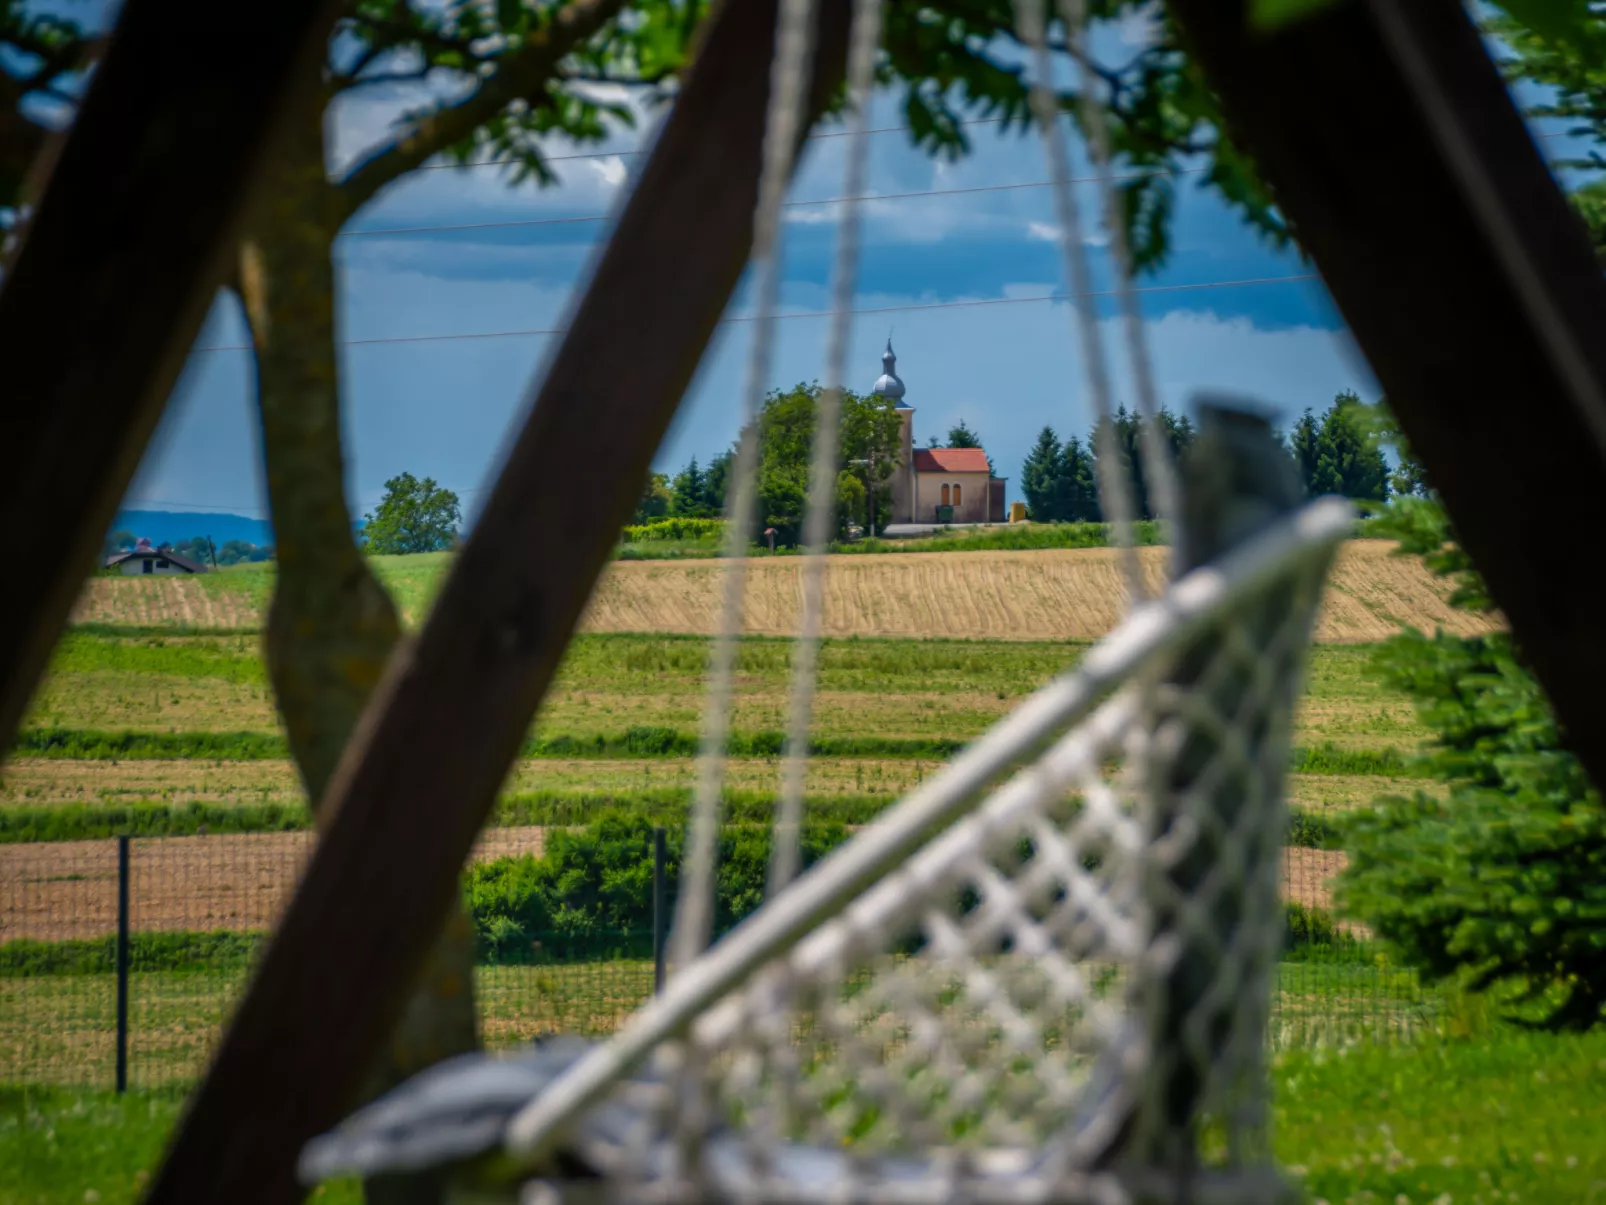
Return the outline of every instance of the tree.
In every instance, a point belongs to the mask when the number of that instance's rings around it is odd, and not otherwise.
[[[947,435],[947,448],[981,448],[982,444],[976,433],[970,429],[962,418],[958,423],[950,428]]]
[[[39,102],[58,107],[73,104],[74,77],[87,65],[93,42],[78,22],[21,0],[0,0],[0,211],[11,210],[28,200],[23,194],[28,173],[38,159],[51,131],[37,119]]]
[[[1064,517],[1059,508],[1058,482],[1061,470],[1061,443],[1051,427],[1045,426],[1040,432],[1035,443],[1023,461],[1021,472],[1021,489],[1030,519],[1035,522],[1063,521]]]
[[[1340,880],[1339,903],[1424,973],[1437,979],[1459,979],[1474,991],[1495,991],[1520,1019],[1552,1029],[1584,1030],[1600,1022],[1606,1005],[1606,809],[1577,760],[1564,748],[1554,716],[1510,634],[1464,637],[1407,630],[1388,641],[1374,657],[1373,673],[1412,698],[1431,736],[1417,770],[1447,785],[1448,793],[1381,797],[1346,823],[1347,866]],[[1407,496],[1393,500],[1382,516],[1406,555],[1420,555],[1430,570],[1455,582],[1452,606],[1486,612],[1493,604],[1436,500]]]
[[[1570,134],[1586,137],[1594,144],[1577,156],[1559,156],[1552,165],[1560,172],[1581,171],[1593,174],[1606,168],[1602,145],[1606,143],[1606,13],[1598,5],[1574,3],[1547,5],[1500,5],[1508,11],[1492,15],[1486,28],[1504,43],[1509,52],[1501,64],[1509,80],[1538,86],[1531,91],[1545,98],[1527,109],[1531,117],[1563,120]],[[1606,183],[1595,178],[1575,189],[1570,196],[1602,264],[1606,267]]]
[[[641,524],[650,523],[665,517],[670,513],[672,499],[667,475],[659,472],[649,472],[631,520],[632,524]]]
[[[758,516],[764,526],[776,527],[778,544],[792,547],[800,538],[807,501],[813,437],[821,390],[819,383],[799,384],[786,391],[775,390],[765,399],[759,417],[759,450],[757,476]],[[858,480],[857,490],[838,480],[837,506],[858,505],[858,515],[839,511],[836,526],[840,532],[851,519],[867,517],[870,506],[875,506],[878,529],[889,501],[889,482],[900,458],[901,420],[892,401],[878,395],[860,395],[845,389],[842,394],[840,471]]]
[[[1351,391],[1338,393],[1328,411],[1318,419],[1308,408],[1295,424],[1290,450],[1304,486],[1310,495],[1336,494],[1359,501],[1384,502],[1390,490],[1391,472],[1381,444],[1399,436],[1381,404],[1368,406]]]
[[[123,551],[131,550],[137,544],[137,538],[134,533],[125,529],[120,529],[110,533],[105,540],[103,547],[103,556],[109,557]]]
[[[405,472],[385,482],[385,494],[375,511],[366,516],[363,532],[364,543],[370,554],[387,555],[410,554],[445,550],[453,545],[461,518],[458,495],[439,486],[431,477],[420,480]]]
[[[1149,487],[1142,447],[1142,417],[1135,411],[1129,411],[1121,404],[1112,419],[1118,470],[1132,485],[1136,520],[1151,520],[1159,517],[1149,493]],[[1184,416],[1178,416],[1162,405],[1156,417],[1174,463],[1192,442],[1195,434],[1191,420]],[[1101,443],[1099,436],[1100,424],[1096,423],[1088,438],[1091,459],[1090,476],[1095,483],[1100,480],[1097,460]],[[1101,500],[1097,516],[1107,519]]]
[[[1079,439],[1073,436],[1062,445],[1052,428],[1044,426],[1022,466],[1022,492],[1027,503],[1029,517],[1035,522],[1078,522],[1093,521],[1098,517],[1096,488],[1093,479],[1093,460]]]
[[[707,475],[699,466],[695,455],[682,470],[676,474],[670,486],[670,513],[676,517],[697,518],[715,517],[718,508],[711,507],[707,495]]]

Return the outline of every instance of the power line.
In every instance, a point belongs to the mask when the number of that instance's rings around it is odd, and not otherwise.
[[[646,154],[644,149],[632,149],[542,156],[542,162],[550,163],[608,159]],[[425,164],[412,170],[467,170],[479,168],[516,165],[520,160],[499,158],[463,163],[446,162]],[[811,132],[807,137],[808,142],[846,137],[852,131],[842,130]],[[999,124],[1007,119],[999,117],[959,120],[955,126],[966,127]],[[910,127],[901,125],[875,128],[863,132],[869,135],[910,132]]]
[[[953,309],[1048,303],[1117,296],[1115,289],[1077,293],[1054,293],[1025,297],[994,298],[853,308],[848,312],[857,316]],[[344,346],[421,343],[531,337],[564,334],[567,328],[532,328],[514,330],[349,339],[338,341]],[[1280,276],[1138,287],[1132,290],[1135,294],[1157,294],[1292,283],[1320,279],[1316,272]],[[830,317],[832,311],[799,311],[775,315],[778,320],[816,319]],[[251,350],[251,344],[214,345],[192,348],[194,353]],[[743,323],[757,320],[752,315],[731,315],[720,319],[720,323]]]
[[[486,222],[408,227],[358,229],[341,232],[340,238],[410,235],[428,233],[533,227],[594,222],[608,220],[610,213],[546,218],[503,220]],[[1051,181],[1023,182],[852,196],[843,196],[786,202],[787,209],[882,201],[899,201],[924,198],[968,195],[1049,188]],[[1171,177],[1203,173],[1207,168],[1186,168],[1127,173],[1111,177],[1117,182],[1167,176]],[[1069,182],[1075,184],[1098,182],[1099,176],[1074,177]]]

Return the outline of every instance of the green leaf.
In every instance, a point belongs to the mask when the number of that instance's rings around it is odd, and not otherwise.
[[[1276,30],[1305,19],[1335,4],[1338,0],[1252,0],[1249,15],[1251,28],[1263,31]],[[1537,0],[1542,4],[1546,0]]]
[[[1495,0],[1496,4],[1514,20],[1545,38],[1565,42],[1580,35],[1592,17],[1586,0]]]

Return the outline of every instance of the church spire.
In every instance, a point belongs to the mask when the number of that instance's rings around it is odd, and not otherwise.
[[[882,358],[883,374],[875,381],[871,392],[896,400],[901,400],[905,394],[905,385],[896,374],[896,356],[889,336]]]

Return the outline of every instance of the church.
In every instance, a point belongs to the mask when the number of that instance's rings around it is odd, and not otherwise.
[[[891,479],[891,520],[892,524],[977,523],[1005,521],[1005,479],[991,476],[986,452],[980,448],[914,448],[912,423],[914,408],[905,404],[906,387],[896,373],[896,357],[889,337],[882,359],[883,373],[872,386],[872,393],[892,400],[901,419],[901,460]]]

